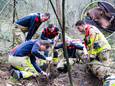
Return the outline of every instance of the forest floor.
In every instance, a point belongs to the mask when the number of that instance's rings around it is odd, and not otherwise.
[[[69,86],[68,73],[54,74],[57,72],[53,72],[52,77],[51,75],[51,79],[47,80],[42,78],[37,77],[26,79],[20,80],[18,81],[11,77],[10,73],[9,72],[10,65],[7,62],[7,57],[8,59],[7,55],[3,55],[5,56],[0,57],[0,86]],[[75,64],[72,68],[72,77],[74,86],[102,86],[97,78],[89,72],[87,71],[86,66],[86,65],[79,64]]]

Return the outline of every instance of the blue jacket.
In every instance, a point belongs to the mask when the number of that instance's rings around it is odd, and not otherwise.
[[[36,62],[36,58],[34,57],[40,58],[46,60],[46,57],[44,55],[40,54],[40,49],[39,45],[40,47],[39,43],[40,44],[39,40],[31,40],[27,41],[21,44],[13,49],[12,50],[10,54],[14,56],[18,56],[21,57],[25,56],[29,56],[32,64],[36,70],[37,70],[40,74],[42,70],[41,69],[37,64]],[[47,51],[46,50],[46,52],[47,52]]]
[[[29,15],[20,19],[16,21],[16,24],[23,26],[28,28],[28,34],[27,35],[26,40],[30,40],[37,30],[38,28],[42,23],[40,20],[40,13],[35,13],[37,14]]]
[[[83,50],[83,46],[78,44],[73,43],[69,43],[71,44],[67,46],[68,57],[71,58],[76,58],[76,49],[78,49]],[[63,48],[63,44],[64,43],[60,44],[54,47],[56,49]]]

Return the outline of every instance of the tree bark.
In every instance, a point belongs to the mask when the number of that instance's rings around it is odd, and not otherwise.
[[[61,23],[62,25],[62,18],[61,7],[60,2],[61,4],[61,0],[56,0],[56,12],[58,16]]]
[[[65,41],[65,0],[62,0],[62,34],[63,46],[64,44],[63,49],[64,57],[65,57],[67,64],[68,75],[70,83],[70,86],[73,86],[72,78],[71,73],[71,65],[70,67],[68,56],[67,49]]]

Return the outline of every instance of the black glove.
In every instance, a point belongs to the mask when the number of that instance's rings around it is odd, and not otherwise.
[[[94,44],[93,48],[96,49],[100,48],[100,47],[99,43],[94,43]]]
[[[91,43],[89,35],[88,37],[86,37],[85,36],[84,41],[86,44],[87,45]]]

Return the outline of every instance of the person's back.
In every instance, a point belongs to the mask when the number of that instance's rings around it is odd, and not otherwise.
[[[36,41],[39,41],[37,40],[31,40],[24,42],[17,47],[13,49],[12,48],[11,54],[12,52],[13,56],[28,56],[31,52],[32,48]]]
[[[40,13],[33,13],[17,20],[16,22],[16,26],[15,33],[16,35],[20,35],[18,36],[22,38],[20,39],[16,38],[19,40],[25,41],[26,40],[26,41],[32,39],[33,36],[36,32],[38,28],[39,30],[39,27],[42,23],[46,21],[50,18],[50,14],[48,13],[42,13],[44,14]],[[26,38],[24,35],[26,32],[27,32]],[[23,32],[24,34],[20,33]],[[24,39],[25,37],[25,40]]]
[[[20,25],[24,27],[27,27],[29,30],[28,26],[29,28],[31,26],[31,22],[33,22],[35,20],[32,21],[32,17],[33,19],[38,16],[40,15],[29,15],[24,17],[23,17],[17,20],[16,23],[16,24]]]

